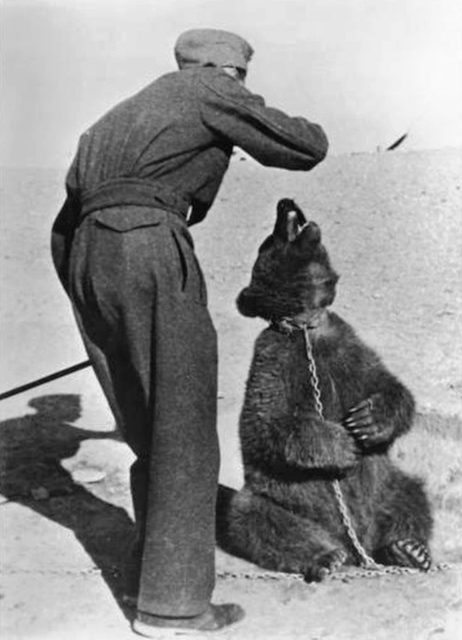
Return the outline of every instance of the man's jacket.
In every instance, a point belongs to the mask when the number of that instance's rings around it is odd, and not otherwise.
[[[186,217],[190,210],[188,225],[203,219],[214,200],[228,165],[233,146],[238,146],[263,165],[294,170],[310,170],[325,157],[328,147],[327,139],[321,127],[301,117],[290,117],[281,111],[266,106],[264,101],[222,70],[214,67],[193,67],[164,75],[133,96],[115,106],[81,136],[77,152],[66,178],[67,198],[53,226],[52,247],[54,262],[62,281],[66,276],[68,258],[74,232],[83,217],[93,212],[118,230],[125,230],[140,225],[139,215],[149,216],[149,209],[142,214],[138,206],[166,209]],[[127,215],[109,216],[107,209],[122,205],[138,205],[136,217],[127,209]]]

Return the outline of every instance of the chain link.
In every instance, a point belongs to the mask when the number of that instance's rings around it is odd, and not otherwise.
[[[360,559],[363,570],[372,571],[376,574],[405,574],[418,572],[418,570],[413,568],[395,566],[391,567],[376,563],[374,559],[367,554],[358,537],[354,528],[344,496],[341,488],[339,480],[336,479],[331,482],[342,520],[349,538],[354,548]],[[321,419],[324,419],[324,415],[318,376],[308,329],[307,325],[303,325],[303,331],[305,347],[311,384],[313,389],[316,409]]]
[[[353,568],[348,570],[340,568],[337,572],[328,574],[322,581],[340,581],[347,582],[352,579],[363,578],[373,578],[396,575],[413,575],[422,573],[416,569],[407,567],[377,565],[380,570],[363,567]],[[271,571],[217,571],[217,577],[221,579],[244,579],[256,581],[275,581],[279,580],[305,582],[305,578],[302,574]],[[431,567],[427,573],[435,573],[449,570],[455,566],[449,563],[439,563]]]
[[[0,575],[51,575],[79,575],[83,576],[94,575],[102,575],[102,568],[94,567],[84,569],[33,569],[11,568],[0,569]],[[115,572],[117,571],[114,567],[111,571]]]
[[[313,354],[311,342],[309,336],[308,328],[305,324],[303,328],[305,347],[307,357],[311,383],[314,393],[314,398],[317,412],[321,419],[324,419],[323,411],[323,407],[316,366]]]
[[[368,568],[355,568],[348,570],[341,569],[325,577],[325,580],[347,581],[356,578],[371,578],[383,575],[399,575],[420,573],[416,570],[408,567],[384,566],[382,571],[372,570]],[[271,581],[281,580],[305,582],[305,577],[301,574],[272,571],[217,571],[217,577],[221,579],[239,579]],[[0,570],[0,576],[17,575],[60,575],[99,576],[103,575],[103,570],[97,567],[83,569],[10,569]],[[456,566],[450,563],[440,563],[431,567],[427,573],[434,573],[448,570]],[[120,570],[114,566],[109,569],[113,575],[120,575]]]
[[[379,566],[367,553],[359,540],[355,530],[353,526],[339,481],[336,479],[332,481],[332,485],[343,522],[351,542],[361,560],[361,563],[364,568],[371,569],[379,569],[382,565]]]

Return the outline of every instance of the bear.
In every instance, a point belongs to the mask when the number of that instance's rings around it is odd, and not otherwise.
[[[328,308],[334,301],[338,276],[321,241],[321,230],[315,222],[307,222],[302,209],[288,197],[278,202],[275,228],[259,247],[250,282],[237,297],[237,308],[243,316],[264,318],[270,324],[257,336],[239,423],[239,432],[245,484],[239,492],[223,488],[217,511],[217,537],[219,546],[268,570],[302,574],[308,582],[321,580],[344,565],[397,565],[427,571],[432,564],[428,543],[434,522],[422,481],[403,472],[389,458],[389,448],[396,438],[410,430],[416,405],[410,391],[386,368],[379,356],[360,339],[349,324]],[[342,502],[347,515],[342,517]]]

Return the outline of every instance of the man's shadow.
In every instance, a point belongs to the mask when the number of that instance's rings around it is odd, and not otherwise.
[[[25,506],[71,530],[95,564],[127,618],[132,619],[132,613],[122,601],[123,589],[122,562],[134,537],[134,524],[124,509],[113,505],[93,495],[83,486],[75,482],[69,472],[61,465],[61,461],[76,454],[82,441],[98,439],[120,439],[117,432],[102,432],[88,431],[71,425],[81,416],[80,396],[71,394],[42,396],[30,400],[29,404],[37,413],[0,422],[0,493],[10,500]]]

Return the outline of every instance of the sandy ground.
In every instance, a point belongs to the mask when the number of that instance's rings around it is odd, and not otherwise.
[[[222,450],[221,482],[239,488],[242,479],[237,432],[237,423],[253,341],[264,323],[239,317],[234,304],[237,293],[247,282],[258,244],[273,226],[276,200],[292,196],[321,227],[333,262],[341,275],[335,307],[382,356],[387,364],[414,392],[423,423],[438,424],[440,438],[432,438],[426,451],[425,431],[409,438],[395,454],[410,470],[421,471],[434,498],[437,517],[433,547],[436,561],[452,563],[448,570],[421,575],[336,580],[320,585],[307,585],[297,579],[264,575],[251,565],[217,552],[218,577],[215,600],[241,602],[248,614],[239,628],[220,635],[224,638],[259,638],[455,640],[462,625],[462,543],[459,538],[462,502],[461,446],[462,434],[462,221],[462,150],[452,150],[331,157],[309,175],[264,169],[237,153],[211,215],[194,233],[197,251],[207,278],[211,311],[220,337],[219,431]],[[132,455],[113,431],[113,422],[90,369],[0,403],[0,439],[10,463],[0,486],[2,522],[1,637],[10,640],[22,638],[67,638],[79,640],[134,637],[129,628],[130,612],[121,605],[120,559],[133,531],[127,479]],[[62,199],[63,171],[12,170],[2,173],[1,295],[2,311],[0,391],[86,359],[67,301],[52,270],[48,252],[49,228]]]

